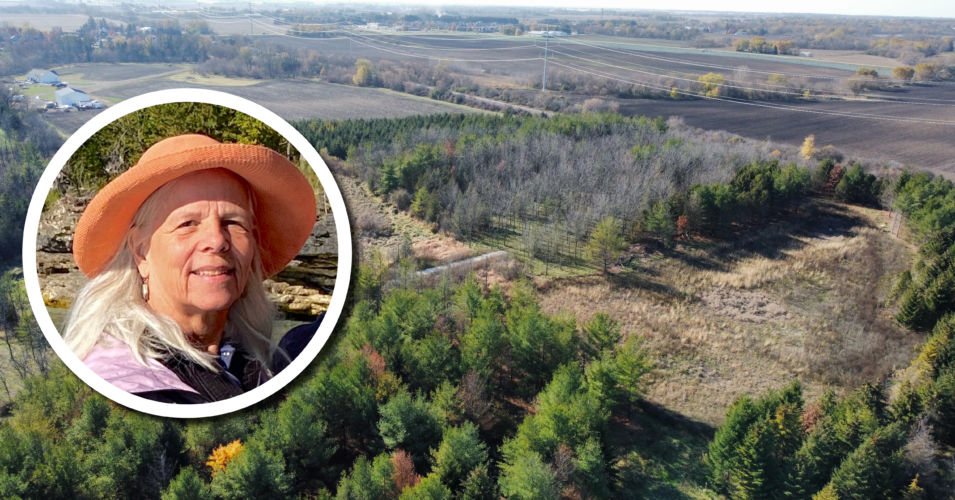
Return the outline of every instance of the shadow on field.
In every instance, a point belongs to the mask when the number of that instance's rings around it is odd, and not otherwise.
[[[718,242],[716,248],[708,252],[719,264],[757,256],[772,259],[781,259],[786,257],[786,252],[804,247],[805,243],[799,238],[813,238],[850,237],[854,235],[855,228],[866,225],[866,221],[839,205],[820,200],[816,200],[796,211],[787,212],[774,217],[763,223],[737,227],[733,234]]]
[[[641,289],[663,297],[671,298],[682,298],[684,294],[678,290],[668,285],[653,280],[652,277],[660,274],[658,270],[639,266],[639,269],[632,268],[620,273],[612,273],[607,275],[608,282],[615,288],[626,289]]]
[[[713,258],[708,251],[705,256],[697,254],[691,254],[683,251],[672,249],[666,249],[663,252],[666,257],[680,261],[685,264],[699,270],[714,271],[720,271],[724,272],[730,269],[725,263]],[[701,246],[690,244],[686,246],[690,246],[696,248],[701,248]]]
[[[614,455],[623,457],[617,471],[622,493],[627,493],[622,498],[693,498],[681,486],[706,484],[706,469],[702,458],[715,431],[713,427],[649,401],[641,400],[628,412],[621,412],[610,420],[610,435],[615,445]]]

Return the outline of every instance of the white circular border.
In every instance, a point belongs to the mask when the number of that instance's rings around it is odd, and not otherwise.
[[[36,321],[55,352],[73,373],[99,393],[115,402],[132,409],[157,416],[179,418],[198,418],[216,416],[246,408],[270,396],[292,381],[313,361],[329,338],[343,310],[349,283],[352,263],[352,242],[345,204],[338,186],[326,164],[312,145],[293,127],[281,117],[257,103],[220,91],[184,88],[152,92],[128,99],[108,108],[88,121],[69,137],[53,157],[40,178],[30,203],[24,228],[23,247],[23,271],[26,288]],[[90,370],[65,343],[48,313],[40,289],[37,270],[37,232],[44,202],[56,178],[71,156],[95,133],[110,123],[128,114],[151,106],[178,102],[197,102],[223,106],[245,113],[267,124],[292,144],[315,171],[329,200],[335,221],[338,244],[338,264],[336,280],[328,310],[315,335],[303,351],[291,364],[270,380],[256,389],[222,401],[200,404],[172,404],[148,400],[119,389]]]

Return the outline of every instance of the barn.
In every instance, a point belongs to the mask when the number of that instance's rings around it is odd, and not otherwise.
[[[35,83],[40,83],[53,85],[61,82],[58,75],[54,70],[32,69],[27,75],[26,80]]]
[[[88,103],[92,100],[84,91],[67,87],[59,89],[55,93],[55,98],[58,106],[74,106],[78,107],[83,103]]]

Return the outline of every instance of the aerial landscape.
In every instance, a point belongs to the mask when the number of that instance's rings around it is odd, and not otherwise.
[[[187,2],[93,4],[0,2],[0,382],[0,498],[806,498],[955,498],[955,87],[955,17],[864,12],[772,13],[725,10],[634,10],[617,7]],[[280,393],[240,412],[204,419],[167,419],[141,414],[106,399],[75,377],[50,349],[33,315],[48,314],[59,324],[85,280],[72,261],[72,227],[88,200],[130,160],[113,145],[67,167],[46,199],[36,250],[45,310],[30,310],[21,253],[25,213],[39,176],[64,140],[102,110],[148,92],[178,88],[213,89],[249,99],[287,119],[323,156],[344,195],[356,256],[347,305],[332,337],[309,368]],[[284,331],[324,310],[334,283],[334,220],[326,216],[313,233],[311,253],[266,284]],[[143,142],[159,132],[206,132],[221,119],[190,108],[173,108],[142,128],[120,123],[116,135]],[[242,139],[266,144],[277,139],[252,134]]]

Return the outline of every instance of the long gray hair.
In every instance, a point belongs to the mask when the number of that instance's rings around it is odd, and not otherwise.
[[[220,370],[214,356],[193,346],[173,319],[151,311],[142,296],[142,281],[131,248],[133,230],[150,225],[156,216],[156,200],[167,184],[152,194],[139,209],[120,249],[103,271],[88,282],[80,291],[70,310],[63,336],[67,344],[79,358],[83,359],[107,335],[127,344],[138,361],[145,364],[146,358],[161,359],[174,355],[181,356],[216,372]],[[263,274],[260,256],[256,250],[246,288],[229,310],[224,336],[241,344],[244,350],[267,367],[275,347],[271,334],[275,308],[268,299],[262,285]],[[254,197],[249,190],[250,206],[254,206]]]

